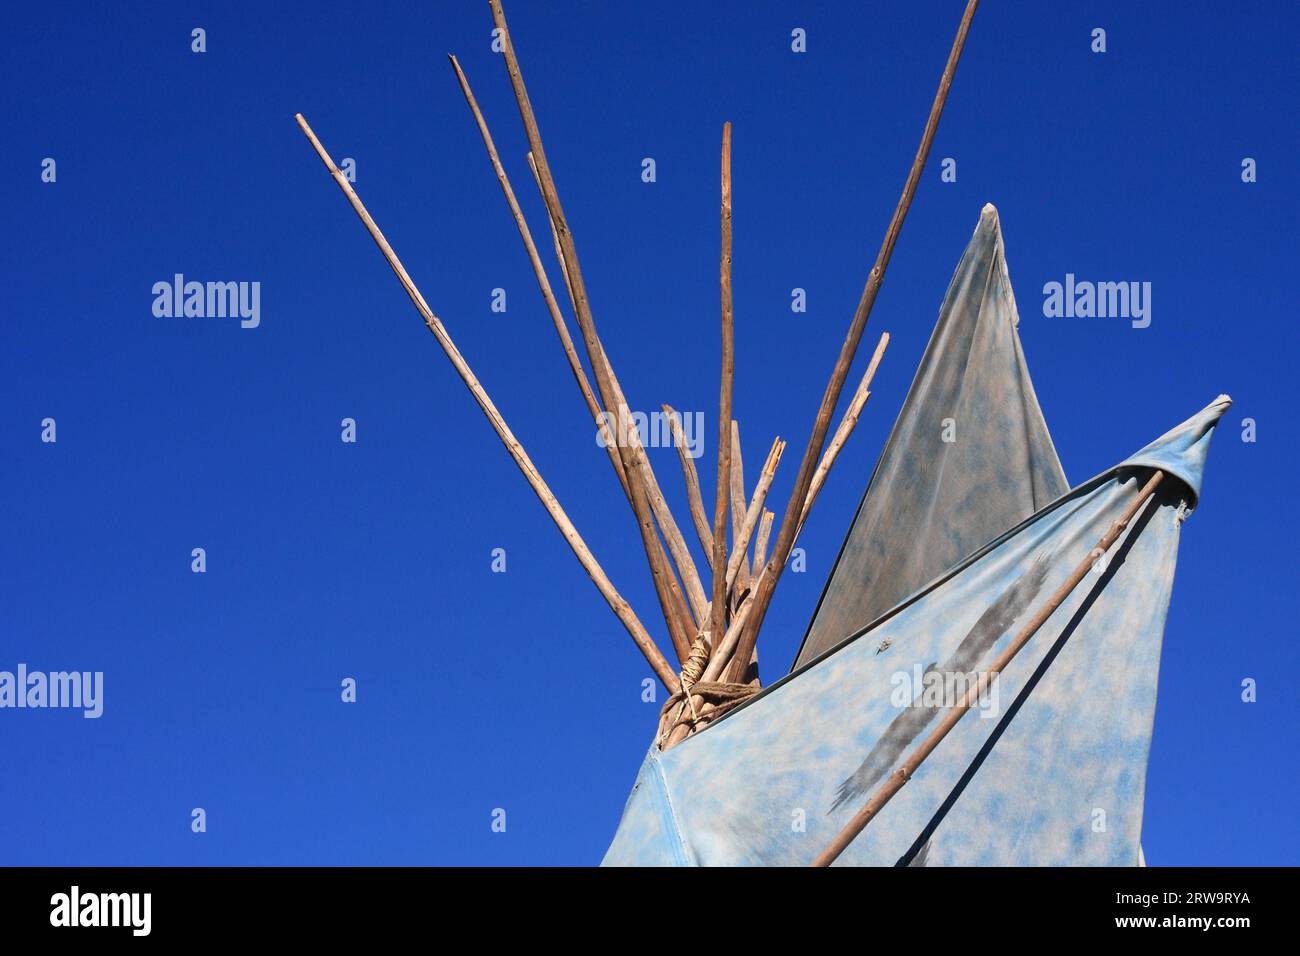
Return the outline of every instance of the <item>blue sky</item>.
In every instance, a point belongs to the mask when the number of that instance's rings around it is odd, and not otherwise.
[[[358,191],[617,585],[656,634],[663,632],[634,525],[567,372],[520,243],[444,54],[455,51],[467,71],[535,232],[545,235],[544,214],[523,162],[526,145],[484,3],[29,5],[12,10],[1,43],[5,97],[2,390],[0,669],[104,671],[104,714],[1,710],[0,864],[596,863],[608,844],[656,719],[640,688],[649,670],[568,551],[292,120],[301,110],[337,160],[355,158]],[[1201,506],[1185,527],[1162,664],[1143,841],[1152,864],[1300,863],[1296,830],[1294,508],[1283,488],[1295,465],[1295,324],[1297,11],[1293,4],[986,4],[977,14],[927,169],[869,325],[859,370],[880,330],[894,336],[866,413],[803,534],[808,571],[785,574],[759,644],[766,681],[785,673],[931,329],[949,277],[986,201],[999,206],[1026,354],[1049,426],[1072,484],[1102,471],[1227,391],[1235,400],[1211,451]],[[772,494],[784,506],[823,386],[904,180],[962,3],[514,3],[506,7],[605,342],[633,405],[717,413],[717,158],[722,121],[734,122],[737,413],[751,470],[777,433],[792,443]],[[1043,316],[1042,287],[1065,277],[1152,282],[1152,323]],[[260,322],[153,316],[152,286],[174,276],[261,283]],[[660,450],[655,465],[684,517],[676,460]],[[491,549],[506,548],[508,573],[491,573]],[[807,289],[808,312],[790,311],[791,288]],[[357,703],[340,702],[342,678],[358,681]],[[941,158],[957,160],[957,182],[940,182]],[[1107,30],[1107,53],[1090,52],[1092,28]],[[193,807],[207,810],[207,833],[190,832]],[[1257,160],[1258,182],[1242,183],[1242,158]],[[357,421],[357,443],[340,441],[342,418]],[[807,30],[807,53],[790,51],[793,28]],[[194,547],[206,549],[207,573],[190,572]],[[207,52],[190,52],[193,28],[206,29]],[[1257,703],[1239,700],[1246,677],[1258,681]],[[40,441],[44,418],[57,421],[57,443]],[[496,807],[507,810],[507,833],[490,832]],[[641,182],[643,158],[656,160],[657,182]],[[507,312],[490,310],[494,288],[506,289]],[[1242,442],[1242,418],[1255,419],[1258,440]],[[57,181],[41,182],[43,158],[56,160]]]

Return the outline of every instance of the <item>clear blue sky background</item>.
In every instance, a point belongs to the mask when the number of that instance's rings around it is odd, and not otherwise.
[[[356,158],[357,189],[614,579],[652,629],[658,615],[633,523],[567,372],[521,246],[444,54],[456,51],[469,75],[536,232],[546,228],[524,161],[525,142],[484,2],[448,3],[21,5],[10,10],[0,43],[5,91],[3,277],[0,668],[104,670],[105,716],[94,722],[69,711],[1,711],[0,862],[21,864],[596,863],[608,845],[659,708],[641,700],[645,666],[507,457],[291,118],[302,110],[337,159]],[[1297,9],[1293,3],[986,3],[978,12],[931,158],[869,327],[858,370],[880,330],[894,335],[870,405],[804,536],[808,571],[785,576],[759,647],[767,681],[785,673],[984,202],[999,206],[1022,317],[1020,332],[1047,420],[1072,484],[1102,471],[1226,391],[1236,398],[1211,451],[1201,507],[1186,527],[1167,628],[1143,838],[1152,864],[1297,863],[1295,546],[1296,172]],[[723,120],[734,121],[737,413],[751,470],[778,433],[799,451],[904,177],[963,5],[958,0],[862,3],[513,3],[507,9],[605,339],[633,405],[716,412],[718,148]],[[1152,282],[1152,324],[1042,317],[1042,285],[1065,276]],[[153,317],[151,286],[180,272],[193,279],[260,281],[262,323]],[[677,462],[664,450],[654,461],[684,516]],[[783,505],[796,469],[787,462],[772,494]],[[957,159],[957,183],[940,183],[938,160]],[[340,703],[340,680],[359,681],[359,702]],[[807,288],[808,313],[790,312],[791,288]],[[208,833],[190,833],[191,808],[207,809]],[[341,418],[357,419],[359,442],[340,442]],[[208,573],[190,573],[193,547],[207,549]],[[1108,30],[1108,53],[1089,52],[1095,26]],[[40,443],[44,417],[57,419],[58,444]],[[1258,160],[1258,183],[1241,182],[1242,157]],[[207,53],[190,52],[191,28],[207,29]],[[792,28],[807,29],[808,53],[790,52]],[[1244,677],[1258,680],[1258,703],[1239,701]],[[57,183],[40,182],[42,158],[57,159]],[[507,314],[489,310],[493,288],[507,289]],[[495,547],[507,549],[508,573],[490,573]],[[1257,420],[1258,442],[1240,441],[1242,418]],[[642,158],[656,159],[658,182],[641,182]],[[504,836],[488,826],[495,807],[508,810]]]

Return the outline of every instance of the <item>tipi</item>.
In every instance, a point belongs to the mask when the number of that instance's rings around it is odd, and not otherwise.
[[[793,673],[764,690],[756,677],[757,643],[767,608],[808,514],[864,408],[889,335],[881,339],[833,434],[832,421],[935,135],[978,0],[968,0],[914,159],[825,391],[782,518],[765,504],[786,444],[778,438],[756,479],[746,481],[732,411],[734,360],[731,266],[730,123],[722,129],[720,282],[722,355],[714,507],[706,509],[699,476],[670,409],[700,562],[669,508],[596,324],[578,256],[499,0],[488,2],[530,149],[528,164],[547,209],[550,235],[586,368],[489,130],[458,61],[450,60],[512,214],[575,382],[635,518],[667,636],[668,654],[613,584],[349,182],[300,113],[296,121],[402,284],[425,323],[589,576],[670,694],[606,863],[1034,863],[1135,862],[1160,639],[1180,523],[1196,502],[1209,435],[1228,401],[1221,399],[1138,454],[1069,491],[1024,367],[996,212],[987,206],[945,301],[938,326],[814,617]],[[938,449],[930,441],[941,408],[958,409],[962,440]],[[1087,817],[1100,808],[1111,820],[1102,839],[1088,839]],[[994,450],[1010,434],[1020,450],[1012,457]]]

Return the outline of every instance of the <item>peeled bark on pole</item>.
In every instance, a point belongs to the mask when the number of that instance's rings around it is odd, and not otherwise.
[[[626,601],[615,588],[596,560],[523,447],[510,430],[503,417],[475,375],[438,317],[433,313],[399,259],[345,176],[337,167],[302,115],[296,114],[295,119],[329,172],[352,206],[439,344],[552,519],[560,530],[581,564],[669,691],[674,694],[680,686],[676,675]]]
[[[1075,567],[1069,576],[1029,620],[957,705],[951,708],[937,727],[891,774],[825,849],[816,857],[811,865],[819,867],[829,866],[913,775],[927,756],[931,753],[971,707],[989,680],[999,674],[1059,607],[1119,537],[1140,509],[1151,499],[1164,476],[1164,471],[1156,470],[1124,512],[1110,527],[1094,547]]]
[[[733,668],[749,660],[775,588],[789,556],[799,529],[799,519],[830,424],[868,319],[925,164],[978,1],[968,0],[953,44],[912,166],[824,394],[771,557],[751,597],[753,608],[740,643]]]
[[[533,156],[544,199],[562,248],[577,319],[604,408],[616,412],[626,405],[621,392],[613,382],[604,349],[599,339],[590,307],[572,234],[565,216],[549,166],[535,116],[529,100],[500,0],[488,0],[501,43],[508,74]],[[684,644],[688,649],[694,635],[682,629],[680,607],[674,607],[674,584],[670,584],[671,572],[663,558],[645,485],[636,459],[645,455],[635,437],[628,435],[624,422],[619,421],[613,429],[631,491],[630,497],[655,588],[665,619],[679,653]]]

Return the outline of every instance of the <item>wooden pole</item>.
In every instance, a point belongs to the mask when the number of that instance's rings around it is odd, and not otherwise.
[[[668,630],[680,664],[685,665],[690,653],[689,635],[697,632],[703,611],[703,591],[698,574],[680,531],[665,501],[647,457],[642,452],[638,461],[638,471],[646,487],[651,509],[677,561],[682,580],[687,587],[694,587],[692,602],[696,606],[693,617],[675,577],[668,572],[667,581],[670,603],[679,626]],[[547,213],[558,262],[571,304],[576,314],[576,304],[567,265],[554,223]],[[599,360],[621,400],[621,388],[602,347]],[[528,164],[540,191],[541,184],[534,158],[528,153]],[[656,538],[659,554],[657,560],[668,569],[668,558],[660,541]],[[624,403],[618,412],[625,420],[630,420],[630,412]],[[626,432],[630,438],[640,444],[635,430]],[[611,445],[610,450],[617,458],[618,450]],[[625,486],[630,503],[631,490]]]
[[[870,394],[870,385],[889,340],[889,333],[883,333],[866,371],[832,442],[828,445],[802,509],[795,537],[796,541],[831,468],[851,434]],[[709,663],[717,666],[717,673],[721,674],[735,648],[734,625],[729,628],[723,645],[716,649]],[[760,536],[755,548],[754,567],[761,568],[759,580],[769,572],[763,561],[769,536],[760,527]],[[747,668],[733,665],[727,673],[728,680],[735,681],[741,679]],[[764,515],[765,526],[770,534],[772,511]],[[756,585],[751,592],[758,590]]]
[[[553,242],[554,252],[561,269],[562,276],[572,309],[576,317],[577,308],[566,260],[555,223],[547,208],[547,218]],[[526,155],[526,159],[539,193],[545,205],[545,194],[533,155],[530,150]]]
[[[710,632],[712,641],[717,642],[725,630],[726,602],[726,534],[730,479],[732,397],[734,376],[734,338],[731,263],[732,252],[731,195],[731,123],[725,122],[723,129],[721,159],[721,243],[720,266],[721,334],[722,349],[716,487],[713,529],[713,575]]]
[[[713,539],[707,515],[704,509],[698,473],[694,460],[690,455],[680,418],[673,408],[665,404],[661,407],[669,421],[673,437],[679,456],[688,498],[688,504],[694,526],[701,545],[712,567]]]
[[[838,455],[846,443],[857,423],[870,394],[870,386],[890,338],[886,331],[881,337],[864,375],[834,436],[826,449],[812,481],[799,518],[801,529]]]
[[[509,77],[534,159],[545,202],[559,238],[575,307],[575,313],[603,406],[617,415],[626,404],[621,393],[612,380],[605,351],[599,339],[588,299],[572,234],[562,207],[522,76],[500,0],[488,0],[500,39]],[[673,586],[669,582],[671,572],[663,560],[645,485],[638,463],[644,452],[634,434],[629,435],[624,421],[614,426],[616,441],[631,491],[631,500],[657,595],[675,645],[689,647],[693,636],[682,632],[679,609],[674,607]]]
[[[694,621],[702,626],[704,622],[703,616],[708,600],[703,589],[701,580],[682,533],[674,518],[653,472],[644,465],[642,475],[646,486],[652,510],[682,581],[686,594],[690,601]],[[646,462],[648,457],[643,455],[639,461]]]
[[[735,564],[736,569],[734,573],[729,570],[728,591],[735,582],[738,592],[743,591],[749,584],[749,566],[747,548],[743,550],[738,545],[739,533],[744,521],[747,509],[745,491],[744,468],[738,424],[734,419],[731,423],[731,455],[730,484],[732,539],[732,554],[728,565],[729,569]]]
[[[774,518],[774,512],[764,509],[754,546],[754,566],[760,568],[764,567],[768,542]]]
[[[605,421],[581,362],[520,206],[499,156],[485,119],[473,94],[467,78],[456,57],[452,54],[449,58],[463,94],[476,122],[490,161],[516,224],[550,315],[576,382],[590,413],[593,417],[625,496],[632,502],[632,493],[615,440]],[[680,604],[680,594],[673,598],[674,612],[680,624],[669,632],[675,636],[687,630],[694,631],[696,625]],[[693,565],[682,571],[682,578],[688,585],[693,577],[697,598],[696,619],[703,605],[703,592]],[[681,663],[690,651],[684,640],[675,638],[673,642]],[[654,487],[650,487],[651,505],[658,518],[660,509],[655,507]],[[673,539],[661,520],[660,524],[671,547]],[[667,559],[662,552],[662,545],[657,545],[660,549],[659,561],[666,565]],[[677,588],[674,580],[670,588]]]
[[[953,44],[912,166],[824,394],[766,572],[759,576],[759,584],[750,599],[753,607],[736,655],[736,661],[748,661],[779,578],[789,557],[799,526],[799,519],[831,421],[869,316],[926,161],[978,1],[968,0]]]
[[[552,519],[560,530],[581,564],[668,690],[674,694],[680,686],[676,675],[626,601],[615,588],[596,560],[523,447],[510,430],[503,417],[475,375],[438,317],[433,313],[399,259],[345,176],[337,167],[302,115],[296,114],[295,119],[329,172],[352,206],[439,344]]]
[[[875,376],[885,349],[889,344],[889,333],[885,332],[881,336],[852,401],[823,457],[800,514],[800,526],[793,539],[797,541],[815,501],[840,453],[858,421],[871,393],[871,381]],[[751,601],[745,604],[745,613],[732,620],[722,643],[714,649],[714,654],[708,663],[713,671],[704,680],[717,680],[735,651],[737,638],[737,621],[743,628],[751,612]],[[767,543],[774,516],[770,510],[763,513],[763,523],[754,546],[754,567],[759,569],[759,585],[769,570],[763,560],[767,552]],[[740,680],[748,668],[734,665],[727,672],[727,680]],[[756,584],[751,594],[759,588]]]
[[[463,94],[471,110],[498,181],[502,189],[527,253],[553,324],[558,334],[575,381],[604,441],[609,457],[625,494],[631,495],[619,454],[612,435],[606,425],[599,406],[579,357],[520,206],[501,161],[485,119],[473,94],[467,78],[455,56],[450,54],[449,59]]]
[[[739,531],[735,533],[732,553],[727,570],[727,586],[730,590],[740,571],[754,530],[758,523],[769,490],[786,444],[778,437],[774,441],[759,477],[753,496],[741,519]]]
[[[734,655],[739,638],[752,611],[753,605],[752,599],[742,603],[725,632],[721,641],[714,641],[714,650],[701,680],[708,681],[718,681],[722,676],[723,670]],[[765,567],[760,575],[767,572]]]
[[[957,705],[950,709],[940,724],[902,763],[886,780],[832,841],[814,860],[812,866],[828,867],[914,774],[921,764],[968,711],[989,680],[997,676],[1059,607],[1094,566],[1095,562],[1108,551],[1141,508],[1150,500],[1164,476],[1164,471],[1156,470],[1124,512],[1109,528],[1095,546],[1075,567],[1069,576],[1024,626]]]

